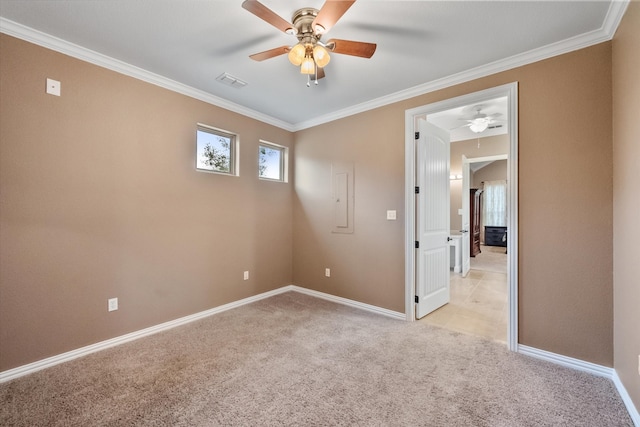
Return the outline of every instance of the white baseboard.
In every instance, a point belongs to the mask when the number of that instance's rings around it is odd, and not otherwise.
[[[528,356],[548,361],[556,364],[608,378],[612,380],[626,407],[630,416],[636,427],[640,427],[640,416],[638,411],[631,399],[626,389],[620,380],[615,369],[550,352],[523,345],[518,345],[517,352]]]
[[[236,301],[204,311],[170,321],[124,335],[90,345],[12,369],[0,372],[0,383],[33,373],[40,370],[47,368],[112,347],[141,338],[179,326],[216,314],[276,295],[292,290],[288,285],[287,286]]]
[[[379,314],[401,320],[406,320],[406,314],[386,309],[376,306],[337,296],[293,285],[287,287],[291,290],[318,298],[341,304]]]
[[[277,289],[240,300],[134,332],[64,353],[6,371],[0,372],[0,383],[6,382],[28,374],[96,352],[176,327],[219,313],[283,293],[293,291],[400,320],[406,320],[405,313],[397,312],[372,305],[293,285],[289,285]],[[616,387],[636,427],[640,427],[640,416],[629,395],[614,369],[607,367],[523,345],[517,345],[517,352],[525,355],[611,379]]]
[[[634,423],[635,427],[640,427],[640,414],[638,410],[635,406],[630,397],[626,389],[622,383],[616,371],[614,370],[612,379],[628,411],[631,418]]]
[[[160,332],[179,326],[219,313],[283,293],[293,291],[376,313],[402,320],[406,319],[404,313],[396,312],[371,305],[303,288],[293,285],[283,287],[197,313],[160,324],[124,335],[90,345],[5,371],[0,372],[0,383],[6,382],[80,357]]]

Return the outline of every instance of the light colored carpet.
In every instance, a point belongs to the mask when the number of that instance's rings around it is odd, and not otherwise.
[[[296,293],[289,292],[44,370],[0,385],[0,426],[411,426],[633,426],[611,381],[510,352],[503,345],[418,322],[403,322]]]

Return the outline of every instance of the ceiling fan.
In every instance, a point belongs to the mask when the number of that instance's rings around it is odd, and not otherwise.
[[[310,76],[315,74],[315,84],[318,84],[318,80],[325,77],[324,68],[330,61],[329,52],[367,58],[371,58],[376,49],[377,45],[373,43],[336,39],[330,39],[325,43],[321,41],[322,35],[330,30],[355,1],[345,1],[327,0],[320,10],[309,7],[303,8],[294,12],[290,23],[256,0],[245,0],[242,4],[243,8],[285,33],[296,36],[298,41],[294,46],[282,46],[249,56],[254,60],[261,61],[275,57],[286,53],[290,62],[294,65],[300,67],[300,73],[307,75],[307,86],[310,86]]]
[[[485,105],[480,104],[473,107],[476,112],[476,114],[470,117],[458,119],[461,120],[465,120],[469,123],[458,127],[469,127],[472,132],[476,133],[480,133],[484,131],[492,124],[502,120],[496,118],[502,116],[501,112],[488,115],[481,112]]]

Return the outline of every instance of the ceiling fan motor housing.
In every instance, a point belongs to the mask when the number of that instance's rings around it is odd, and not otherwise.
[[[294,12],[292,18],[292,22],[296,30],[296,36],[300,43],[315,45],[320,39],[323,33],[315,31],[313,27],[313,21],[317,16],[319,11],[314,8],[303,8]]]

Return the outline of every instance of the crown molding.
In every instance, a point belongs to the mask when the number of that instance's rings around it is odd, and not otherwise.
[[[295,129],[292,124],[278,119],[263,113],[253,110],[176,81],[151,72],[97,52],[69,42],[4,18],[0,17],[0,32],[64,54],[99,66],[196,99],[207,103],[263,122],[291,132]]]
[[[435,91],[498,73],[611,40],[623,17],[630,0],[612,0],[603,24],[599,29],[517,55],[477,67],[385,96],[352,106],[306,121],[293,124],[245,107],[178,82],[66,41],[0,17],[0,32],[13,36],[44,47],[147,82],[257,120],[293,132],[316,126]]]
[[[598,44],[612,39],[621,21],[630,0],[612,0],[603,24],[599,29],[506,58],[423,84],[385,96],[381,97],[318,117],[308,121],[297,123],[294,130],[298,131],[342,118],[422,95],[456,85],[522,66]]]

